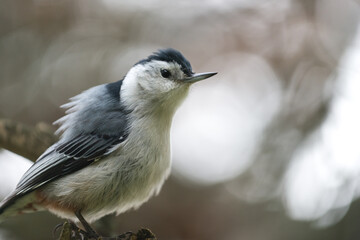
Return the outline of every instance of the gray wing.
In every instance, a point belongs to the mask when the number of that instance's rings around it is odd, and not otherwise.
[[[63,176],[73,173],[87,166],[96,160],[104,157],[110,153],[115,147],[126,139],[126,134],[112,135],[82,134],[66,142],[59,143],[53,146],[40,158],[34,163],[24,175],[18,184],[16,190],[17,194],[25,194],[36,189],[45,184]]]
[[[130,112],[121,105],[120,96],[120,92],[122,80],[114,83],[94,87],[71,99],[72,101],[64,106],[68,108],[67,115],[57,121],[62,126],[58,129],[63,133],[60,141],[49,148],[28,170],[21,179],[12,195],[0,206],[0,213],[6,206],[10,205],[21,196],[33,191],[47,183],[59,178],[75,172],[87,166],[96,160],[105,157],[127,138],[128,134],[128,129],[127,116]]]

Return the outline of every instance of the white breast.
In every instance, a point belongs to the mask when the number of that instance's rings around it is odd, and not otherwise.
[[[82,211],[85,218],[90,222],[94,221],[103,216],[113,212],[121,213],[131,208],[136,208],[149,199],[153,195],[158,193],[165,180],[169,176],[171,163],[170,158],[170,145],[169,141],[171,118],[162,119],[162,116],[148,116],[144,118],[133,119],[129,135],[126,141],[115,151],[107,158],[101,160],[75,173],[57,180],[45,187],[43,192],[51,199],[61,203],[61,205],[70,206],[74,206]],[[62,217],[76,220],[72,214],[50,208],[49,210]]]

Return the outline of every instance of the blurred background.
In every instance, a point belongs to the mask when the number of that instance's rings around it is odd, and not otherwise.
[[[11,119],[32,125],[42,122],[50,124],[65,113],[58,107],[71,97],[92,86],[121,79],[133,64],[160,48],[171,47],[178,49],[189,59],[195,72],[218,71],[218,75],[193,86],[189,96],[175,116],[172,129],[173,171],[160,194],[136,211],[131,211],[118,217],[110,216],[94,225],[103,232],[121,232],[148,227],[162,240],[214,240],[218,239],[275,240],[302,239],[351,240],[360,239],[360,106],[360,33],[359,28],[360,2],[356,0],[229,0],[177,1],[155,0],[137,1],[97,0],[0,0],[0,117]],[[52,230],[61,220],[45,212],[13,218],[0,225],[0,239],[53,239]],[[0,200],[10,192],[32,162],[2,149],[0,153]]]

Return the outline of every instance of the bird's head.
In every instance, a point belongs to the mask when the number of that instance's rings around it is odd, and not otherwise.
[[[191,63],[178,51],[171,48],[160,50],[135,64],[128,72],[123,82],[122,95],[126,101],[132,105],[134,104],[149,103],[154,105],[158,104],[167,105],[178,105],[186,95],[191,84],[210,77],[216,74],[215,72],[211,72],[196,74],[192,71]]]

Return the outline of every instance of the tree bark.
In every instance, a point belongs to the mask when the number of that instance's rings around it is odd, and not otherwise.
[[[54,129],[49,125],[44,123],[40,123],[35,126],[31,126],[15,121],[8,119],[0,119],[0,148],[3,148],[22,156],[30,160],[34,161],[51,145],[59,139],[54,133]]]

